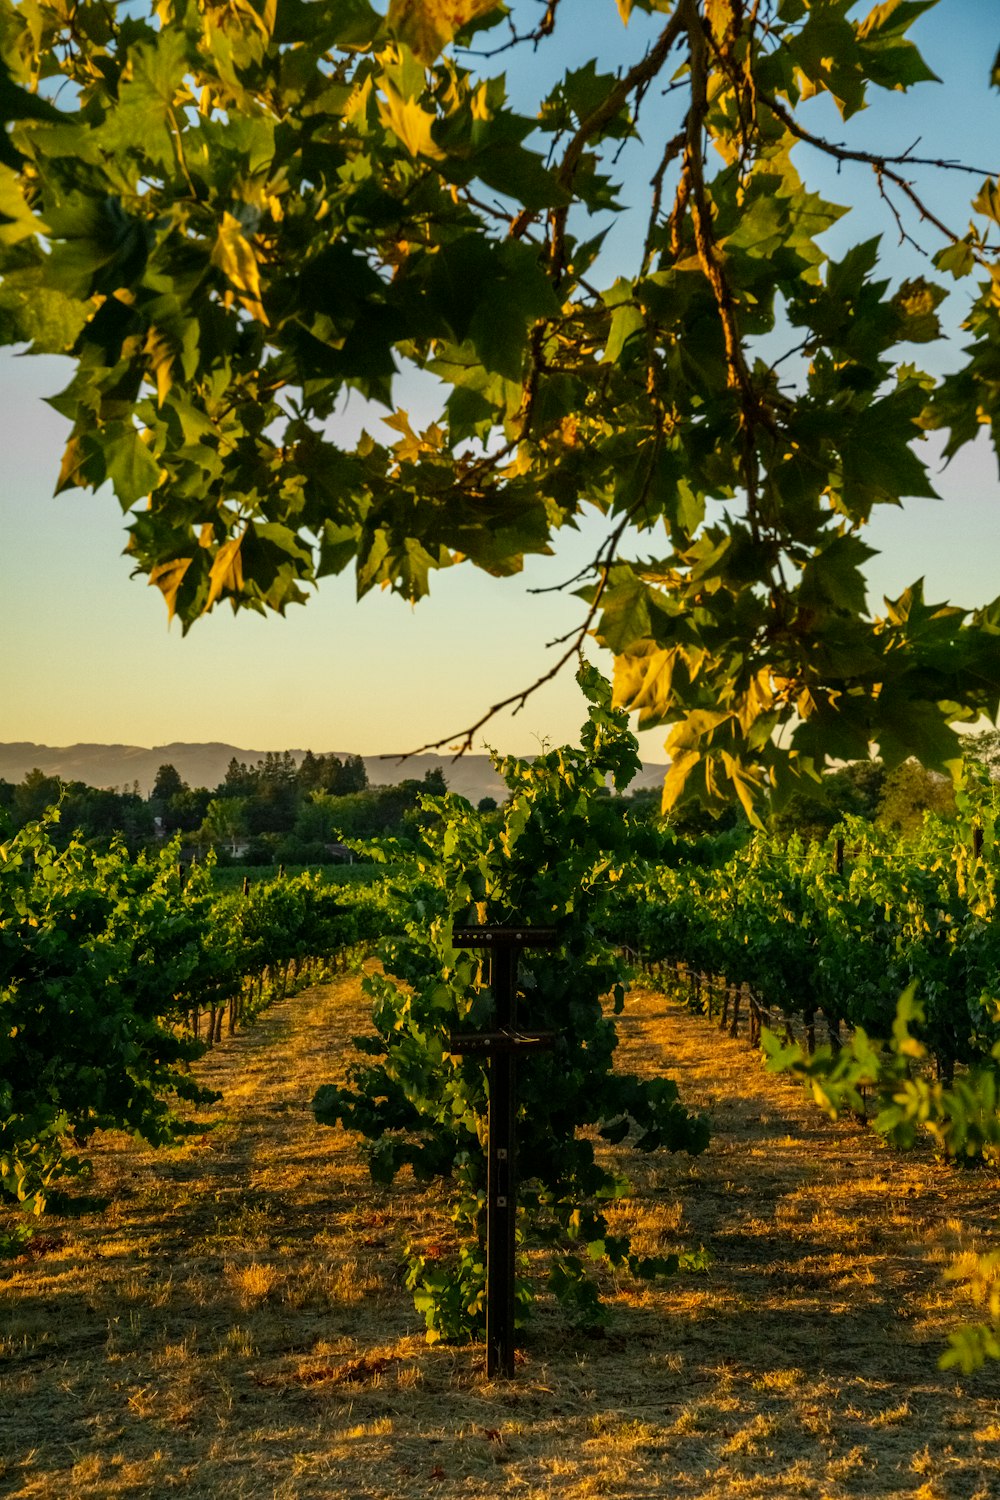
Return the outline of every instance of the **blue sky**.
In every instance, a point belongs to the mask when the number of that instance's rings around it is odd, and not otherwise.
[[[297,746],[374,753],[407,749],[465,728],[487,705],[534,680],[551,662],[545,644],[579,621],[580,601],[558,594],[532,595],[528,589],[560,582],[593,555],[601,530],[594,524],[561,539],[555,558],[532,560],[518,579],[494,580],[465,567],[439,575],[432,596],[415,609],[388,594],[355,602],[352,578],[327,579],[305,608],[292,609],[284,620],[217,610],[182,639],[178,626],[168,630],[162,599],[140,579],[130,579],[121,514],[111,492],[52,495],[66,424],[42,401],[68,381],[69,362],[0,353],[3,458],[0,498],[0,741],[142,743],[223,740],[255,748]],[[988,69],[1000,39],[998,0],[943,0],[913,32],[944,84],[886,97],[846,127],[820,103],[811,122],[844,142],[863,138],[887,151],[902,150],[922,136],[920,151],[1000,168],[1000,94],[987,88]],[[867,539],[881,551],[868,570],[875,600],[925,576],[928,596],[972,606],[1000,594],[1000,489],[993,453],[985,444],[958,457],[937,479],[943,502],[920,500],[876,518]],[[537,57],[509,53],[504,65],[526,108],[540,70],[581,64],[597,52],[602,69],[638,52],[643,16],[624,33],[612,0],[565,0],[555,43]],[[805,147],[797,159],[811,185],[856,208],[829,238],[831,252],[881,230],[894,277],[927,270],[914,252],[895,244],[896,234],[863,168],[840,175]],[[499,749],[531,753],[541,742],[573,738],[584,711],[570,672],[532,698],[519,716],[495,720],[485,738]],[[977,180],[954,175],[926,187],[945,216],[964,226]],[[642,208],[622,216],[606,251],[608,280],[637,230]],[[656,140],[622,164],[629,185],[625,197],[642,199]],[[642,736],[645,759],[662,760],[662,732]],[[945,304],[956,327],[962,313],[960,292]],[[913,233],[933,251],[939,242],[913,222]],[[422,414],[420,393],[399,394]],[[610,657],[594,648],[593,658],[610,669]]]

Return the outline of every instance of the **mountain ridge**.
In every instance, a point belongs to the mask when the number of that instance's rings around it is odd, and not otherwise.
[[[176,741],[154,747],[91,742],[55,747],[28,741],[0,742],[0,778],[17,784],[34,768],[68,782],[77,780],[94,787],[129,788],[137,781],[142,794],[148,796],[160,765],[171,763],[188,785],[215,788],[224,778],[231,758],[253,766],[268,753],[285,753],[238,747],[223,741],[197,742]],[[502,797],[505,788],[488,755],[466,755],[456,760],[446,756],[427,754],[406,756],[389,753],[363,757],[370,785],[393,784],[408,778],[422,779],[428,771],[442,769],[449,789],[477,803],[484,796]],[[631,789],[660,784],[668,767],[650,763],[636,776]],[[307,751],[294,747],[289,751],[299,763]],[[336,750],[323,752],[345,758],[351,751]]]

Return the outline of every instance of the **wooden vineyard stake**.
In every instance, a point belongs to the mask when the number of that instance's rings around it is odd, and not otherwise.
[[[487,1057],[489,1070],[487,1222],[487,1281],[486,1372],[489,1377],[499,1373],[512,1378],[514,1370],[516,1195],[516,1060],[518,1053],[542,1050],[552,1045],[555,1033],[521,1031],[517,1026],[517,962],[523,948],[554,948],[560,940],[555,929],[522,927],[481,926],[456,928],[452,939],[454,947],[482,949],[490,953],[490,985],[494,997],[495,1027],[489,1032],[453,1033],[449,1049],[455,1054]]]

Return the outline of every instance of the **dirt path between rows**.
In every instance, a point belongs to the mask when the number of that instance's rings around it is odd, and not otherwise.
[[[100,1146],[89,1191],[110,1205],[46,1225],[41,1253],[0,1269],[0,1494],[21,1497],[158,1496],[415,1500],[419,1496],[564,1500],[674,1496],[681,1500],[1000,1500],[1000,1368],[964,1381],[936,1370],[947,1329],[961,1313],[940,1275],[955,1253],[996,1243],[997,1179],[948,1171],[923,1156],[897,1157],[856,1127],[828,1123],[791,1083],[765,1075],[755,1054],[657,994],[633,992],[621,1022],[621,1066],[672,1074],[688,1104],[710,1113],[714,1143],[700,1159],[609,1153],[633,1177],[636,1193],[614,1211],[644,1252],[706,1245],[712,1267],[651,1288],[607,1279],[612,1320],[603,1339],[582,1337],[543,1296],[513,1384],[484,1380],[481,1349],[428,1348],[398,1269],[402,1243],[440,1237],[443,1223],[434,1190],[372,1187],[353,1139],[315,1124],[308,1104],[317,1085],[341,1077],[366,1014],[356,978],[292,998],[201,1063],[202,1077],[226,1096],[184,1147],[154,1153],[117,1138]]]

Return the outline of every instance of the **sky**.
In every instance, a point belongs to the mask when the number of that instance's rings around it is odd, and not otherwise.
[[[446,571],[432,581],[432,596],[415,607],[383,592],[356,602],[351,575],[325,580],[304,608],[291,607],[285,618],[217,609],[183,637],[176,623],[169,629],[160,593],[129,573],[122,516],[111,491],[52,494],[67,426],[43,401],[69,381],[69,361],[0,353],[0,742],[155,744],[220,740],[253,749],[293,747],[375,754],[417,749],[428,741],[456,737],[492,703],[533,682],[555,659],[547,644],[580,623],[582,604],[569,593],[532,593],[563,581],[593,556],[602,533],[595,522],[558,540],[556,557],[529,560],[521,576],[497,581],[466,566]],[[846,127],[819,101],[809,123],[848,143],[863,138],[891,153],[921,138],[920,151],[1000,170],[1000,93],[987,88],[988,69],[1000,41],[999,0],[942,0],[912,33],[943,83],[886,97]],[[865,538],[881,551],[867,569],[874,604],[924,576],[928,598],[973,606],[1000,595],[1000,487],[993,451],[984,443],[964,452],[936,477],[942,501],[920,500],[878,515]],[[639,53],[645,16],[635,15],[626,34],[611,0],[565,0],[555,54],[519,54],[507,63],[511,92],[526,109],[543,70],[580,64],[597,54],[603,70]],[[821,192],[857,207],[824,242],[832,254],[880,230],[892,276],[918,275],[928,267],[898,239],[864,169],[835,177],[829,165],[803,147],[798,170]],[[502,715],[485,730],[485,743],[504,752],[535,753],[542,744],[573,740],[586,712],[570,670],[533,696],[518,716]],[[962,226],[979,180],[954,174],[927,186],[936,206]],[[642,204],[661,129],[621,164],[628,190]],[[642,206],[618,223],[605,254],[608,281],[637,231]],[[664,760],[662,729],[640,736],[644,760]],[[962,310],[959,292],[944,305],[956,330]],[[911,221],[914,235],[933,251],[940,243]],[[398,396],[421,418],[422,393]],[[590,657],[609,672],[611,656],[594,645]]]

